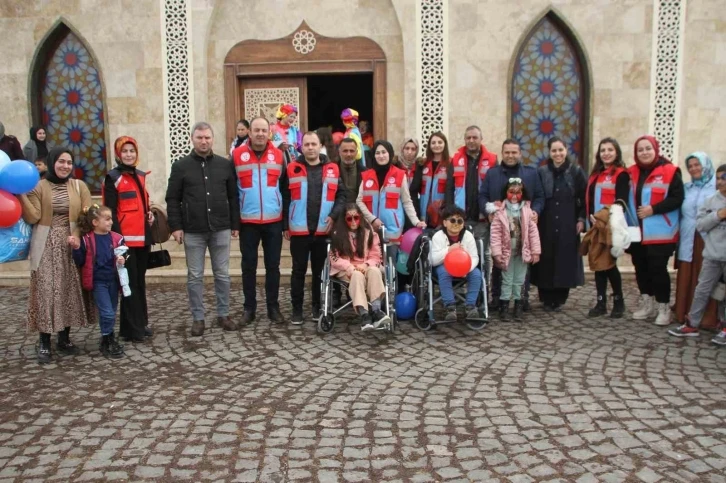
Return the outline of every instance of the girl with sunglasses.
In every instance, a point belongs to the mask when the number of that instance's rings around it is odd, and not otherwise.
[[[541,252],[541,247],[538,228],[525,188],[520,178],[510,178],[504,188],[504,202],[498,206],[493,203],[487,203],[487,212],[494,215],[491,224],[491,253],[495,266],[502,270],[502,280],[499,304],[499,315],[502,320],[507,320],[510,299],[514,299],[513,318],[519,322],[522,314],[521,297],[522,289],[530,264],[538,263]]]
[[[479,256],[474,235],[464,227],[465,214],[464,210],[453,204],[445,207],[442,213],[443,227],[434,234],[431,241],[431,263],[437,275],[442,300],[446,308],[445,322],[457,322],[457,312],[455,296],[453,288],[453,278],[447,271],[444,265],[444,260],[447,253],[453,250],[463,248],[469,255],[471,259],[471,266],[466,276],[467,286],[467,293],[465,302],[466,310],[466,320],[471,321],[479,321],[483,320],[476,306],[477,299],[482,285],[482,274],[479,268]]]
[[[365,219],[357,204],[346,204],[345,215],[337,219],[331,238],[330,260],[331,264],[331,275],[348,283],[348,289],[354,309],[359,316],[362,330],[376,329],[390,322],[390,317],[381,310],[381,303],[386,291],[381,270],[382,254],[379,236]],[[372,315],[368,310],[369,300],[372,308]]]

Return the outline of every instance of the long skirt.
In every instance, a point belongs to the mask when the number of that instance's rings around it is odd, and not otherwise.
[[[694,237],[693,257],[691,262],[677,261],[676,301],[674,311],[676,321],[683,324],[690,310],[691,304],[698,281],[698,277],[702,267],[703,259],[702,253],[705,246],[703,239],[697,231]],[[718,322],[718,301],[710,299],[703,317],[700,327],[704,329],[713,329],[717,328]]]
[[[31,332],[52,333],[61,331],[66,327],[82,327],[95,320],[89,294],[83,292],[79,270],[72,259],[71,249],[67,242],[70,233],[67,216],[62,224],[51,226],[39,267],[31,273],[27,329]]]

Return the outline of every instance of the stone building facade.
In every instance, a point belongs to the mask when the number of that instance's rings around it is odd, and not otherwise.
[[[28,127],[45,119],[56,123],[56,136],[89,140],[78,148],[88,164],[79,176],[112,164],[111,144],[118,135],[133,135],[140,143],[142,167],[152,172],[148,180],[153,199],[162,201],[171,161],[188,149],[188,129],[195,120],[208,120],[215,128],[215,151],[226,154],[240,105],[240,81],[246,78],[245,56],[255,54],[254,67],[260,74],[273,63],[280,71],[304,73],[308,62],[349,38],[364,38],[378,46],[383,58],[373,61],[374,97],[381,104],[376,136],[385,136],[396,145],[407,135],[423,137],[438,129],[446,133],[455,147],[463,142],[463,131],[469,124],[480,124],[489,147],[497,152],[503,138],[513,135],[525,141],[534,160],[542,136],[565,129],[587,168],[599,139],[610,135],[621,141],[628,162],[632,157],[632,143],[638,135],[649,132],[658,136],[666,153],[682,163],[685,154],[699,149],[710,153],[716,165],[726,161],[726,147],[717,137],[726,131],[726,11],[721,0],[518,0],[514,2],[476,0],[0,0],[0,59],[0,117],[9,132],[26,142]],[[58,51],[71,45],[69,38],[86,50],[85,70],[69,71]],[[288,61],[264,62],[265,41],[289,39]],[[68,106],[64,99],[75,86],[79,106]],[[559,112],[547,114],[542,106],[556,106]],[[246,53],[246,41],[257,41]],[[92,84],[78,85],[82,76]]]

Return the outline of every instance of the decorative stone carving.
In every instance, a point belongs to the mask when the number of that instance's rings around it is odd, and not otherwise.
[[[305,55],[311,52],[315,49],[316,43],[316,39],[313,33],[307,30],[300,30],[293,35],[292,44],[295,51],[301,54]]]
[[[417,4],[417,15],[420,23],[419,38],[419,48],[420,52],[417,64],[418,91],[419,119],[419,131],[422,141],[425,145],[430,134],[437,131],[445,131],[446,100],[445,95],[445,42],[446,38],[445,25],[445,0],[420,0]]]
[[[281,104],[291,104],[295,106],[299,106],[299,89],[296,87],[280,88],[258,89],[253,88],[244,90],[245,119],[252,119],[259,116],[265,117],[272,125],[277,122],[276,115],[277,111]],[[297,118],[294,125],[298,125]]]

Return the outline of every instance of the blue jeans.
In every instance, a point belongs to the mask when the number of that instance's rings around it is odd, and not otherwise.
[[[206,250],[209,249],[213,273],[218,317],[225,317],[229,315],[229,304],[230,284],[229,269],[231,230],[228,229],[214,232],[198,233],[184,233],[184,246],[188,271],[187,282],[187,287],[190,310],[195,321],[205,321],[205,312],[203,298],[204,286],[203,282]]]
[[[94,300],[99,313],[99,322],[100,330],[102,335],[108,335],[114,332],[114,328],[116,315],[116,310],[118,305],[119,287],[118,280],[115,279],[111,281],[94,281],[93,292]]]
[[[434,267],[438,278],[439,287],[443,303],[447,306],[455,304],[455,299],[453,287],[453,278],[446,270],[443,264]],[[467,287],[466,302],[466,306],[475,306],[482,284],[482,274],[478,267],[470,271],[466,277]]]

